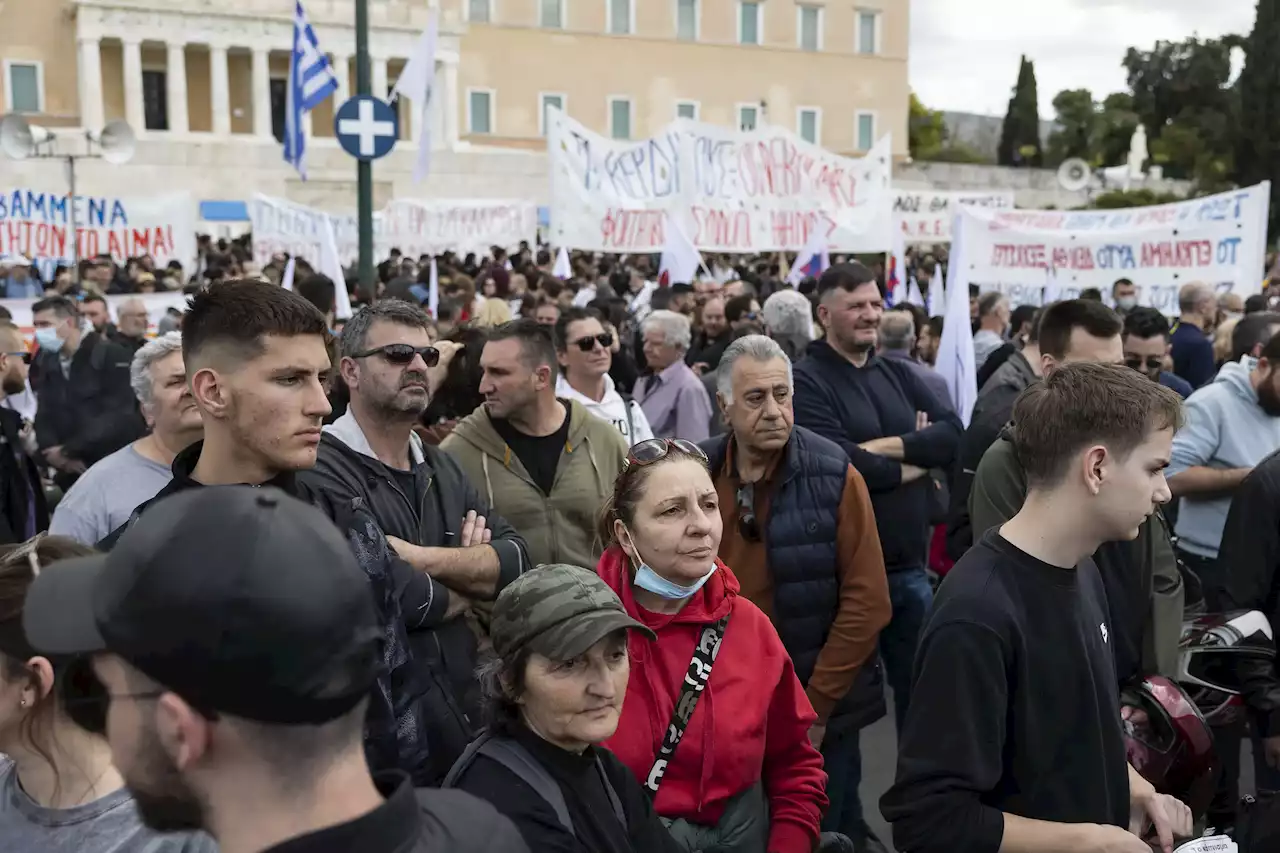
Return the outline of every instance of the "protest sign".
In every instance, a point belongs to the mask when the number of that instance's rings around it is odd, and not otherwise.
[[[894,193],[893,218],[900,226],[907,243],[949,243],[952,238],[951,230],[956,208],[960,206],[971,206],[989,209],[1010,209],[1014,207],[1014,192],[998,190],[987,192],[941,191],[921,191],[897,189]]]
[[[665,230],[671,218],[701,251],[748,253],[802,249],[814,228],[825,230],[830,250],[849,252],[884,252],[891,244],[890,138],[885,137],[862,159],[842,157],[806,142],[785,128],[767,126],[751,131],[737,131],[689,120],[677,120],[649,139],[630,141],[607,139],[554,109],[547,113],[551,200],[550,242],[574,249],[611,252],[660,252],[666,243]]]
[[[513,249],[522,241],[535,242],[537,226],[537,208],[532,201],[490,200],[396,200],[374,215],[374,251],[377,258],[387,258],[392,248],[397,248],[406,256],[416,258],[423,254],[439,254],[449,250],[461,253],[486,252],[494,245]],[[323,216],[332,220],[339,257],[345,265],[358,258],[358,220],[354,214],[328,214],[318,209],[258,194],[250,205],[255,261],[265,265],[276,252],[302,257],[315,265],[320,255]]]
[[[998,288],[1009,294],[1014,304],[1039,304],[1051,270],[1055,276],[1063,298],[1075,298],[1083,288],[1097,288],[1107,295],[1116,279],[1127,278],[1139,286],[1139,303],[1172,314],[1178,314],[1177,294],[1180,286],[1197,281],[1246,297],[1260,291],[1263,278],[1270,185],[1264,184],[1173,204],[1118,210],[1068,211],[997,210],[962,206],[957,209],[956,226],[965,245],[967,280],[986,289]]]
[[[143,197],[93,197],[48,193],[29,188],[0,188],[0,254],[19,254],[38,264],[44,280],[51,280],[57,264],[71,265],[76,257],[82,259],[107,254],[122,265],[131,257],[151,255],[159,268],[176,259],[190,269],[196,260],[196,212],[194,203],[188,194],[171,194]]]
[[[141,299],[147,308],[149,317],[149,333],[154,334],[160,321],[171,308],[185,313],[189,298],[185,293],[162,293],[131,295],[108,295],[106,298],[112,318],[117,318],[121,303],[135,298]],[[13,324],[19,327],[29,339],[33,335],[33,322],[32,307],[38,299],[0,299],[0,304],[11,313]]]

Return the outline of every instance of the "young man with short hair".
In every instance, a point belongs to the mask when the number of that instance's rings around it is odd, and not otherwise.
[[[1185,805],[1157,791],[1127,765],[1106,590],[1090,556],[1105,542],[1134,539],[1145,520],[1171,498],[1164,474],[1181,417],[1181,401],[1175,393],[1120,365],[1078,364],[1061,367],[1021,396],[1015,408],[1013,440],[1018,458],[1025,460],[1028,492],[1020,510],[999,529],[990,531],[952,568],[920,640],[912,702],[901,738],[896,783],[881,801],[898,849],[922,853],[962,850],[978,853],[1026,853],[1055,850],[1150,851],[1141,837],[1153,825],[1164,853],[1172,851],[1173,837],[1192,833],[1192,816]]]
[[[1190,396],[1193,390],[1190,384],[1174,373],[1164,370],[1164,362],[1170,351],[1170,326],[1167,318],[1157,309],[1146,307],[1133,307],[1124,317],[1123,344],[1124,358],[1127,365],[1177,393],[1184,399]]]

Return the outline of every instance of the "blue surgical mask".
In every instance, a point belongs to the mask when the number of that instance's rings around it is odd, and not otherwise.
[[[41,350],[52,352],[57,352],[62,349],[64,342],[58,335],[56,327],[40,327],[35,329],[35,338]]]
[[[652,570],[647,563],[641,563],[635,574],[634,583],[641,588],[664,599],[676,601],[688,599],[698,592],[716,570],[714,560],[707,572],[690,586],[684,586],[662,577]]]

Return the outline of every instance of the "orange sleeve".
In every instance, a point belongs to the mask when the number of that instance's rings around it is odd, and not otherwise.
[[[825,644],[818,657],[806,691],[821,723],[825,724],[836,705],[850,689],[861,667],[875,652],[880,632],[890,621],[892,611],[882,551],[868,489],[861,474],[851,465],[848,470],[839,510],[837,537],[837,554],[839,577],[839,602],[837,612]]]

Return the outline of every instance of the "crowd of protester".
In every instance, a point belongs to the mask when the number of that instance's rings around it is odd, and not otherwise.
[[[1248,300],[1185,284],[1176,323],[1145,307],[1131,282],[1044,306],[1014,305],[999,291],[969,294],[979,394],[967,426],[935,366],[944,322],[886,292],[883,269],[842,258],[818,277],[788,285],[785,258],[710,259],[697,281],[659,285],[655,258],[572,254],[572,277],[555,277],[550,247],[435,258],[439,294],[429,293],[431,258],[387,257],[372,289],[350,284],[355,314],[339,319],[334,282],[295,258],[292,290],[281,288],[287,257],[256,268],[246,241],[203,243],[197,271],[94,259],[38,289],[10,271],[6,285],[32,288],[35,349],[12,323],[0,322],[0,543],[0,838],[24,851],[221,851],[430,850],[784,853],[884,850],[864,812],[879,806],[901,851],[1165,850],[1205,828],[1237,826],[1240,742],[1253,741],[1257,792],[1280,791],[1280,693],[1269,626],[1280,623],[1280,318],[1271,286]],[[1262,662],[1243,674],[1189,670],[1185,623],[1219,616]],[[1151,763],[1139,729],[1181,697],[1217,748]],[[891,712],[899,746],[896,780],[878,804],[861,802],[861,733]],[[149,330],[143,301],[102,296],[185,288],[190,306]],[[912,259],[921,291],[945,271],[942,255]]]

